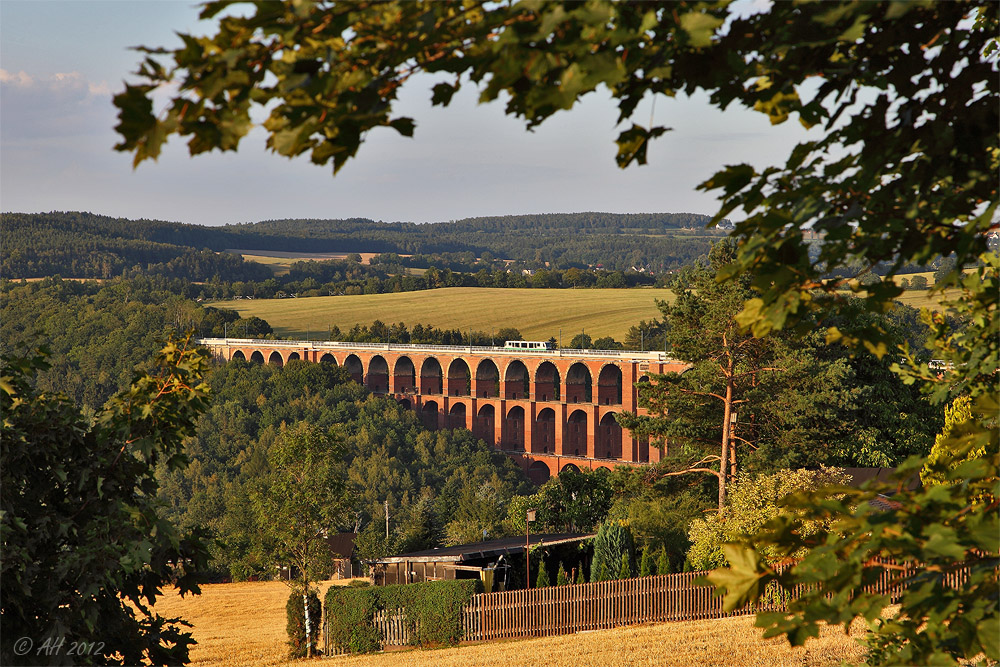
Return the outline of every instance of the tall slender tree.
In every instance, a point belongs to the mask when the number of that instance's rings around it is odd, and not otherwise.
[[[339,442],[320,429],[306,422],[300,422],[283,428],[268,453],[270,471],[253,493],[253,502],[261,528],[275,545],[273,556],[277,564],[291,564],[295,569],[294,586],[304,593],[330,563],[331,556],[324,539],[345,521],[347,505],[346,490],[346,467],[343,462],[344,448]]]

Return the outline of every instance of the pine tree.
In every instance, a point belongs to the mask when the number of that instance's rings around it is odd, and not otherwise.
[[[557,574],[556,583],[557,586],[561,586],[568,585],[571,583],[567,573],[562,562],[560,562]]]
[[[591,566],[591,580],[605,580],[613,578],[619,568],[623,553],[627,558],[631,569],[631,564],[634,557],[634,541],[627,522],[622,521],[611,520],[603,522],[594,541],[594,554]],[[604,579],[594,579],[595,573],[600,573],[603,566],[607,569],[607,574]]]
[[[581,563],[578,569],[576,580],[575,584],[582,584],[586,583],[586,577],[585,579],[583,564]]]

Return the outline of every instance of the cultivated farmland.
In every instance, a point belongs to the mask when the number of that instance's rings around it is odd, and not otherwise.
[[[661,317],[654,300],[672,301],[673,293],[667,289],[510,289],[463,287],[400,293],[299,298],[220,301],[210,305],[236,310],[243,317],[258,316],[269,322],[279,337],[297,339],[301,338],[326,339],[328,328],[335,325],[346,331],[356,324],[368,325],[377,319],[389,324],[403,322],[409,327],[418,323],[444,329],[489,331],[511,326],[518,328],[526,340],[545,340],[551,337],[559,338],[560,327],[564,345],[583,330],[595,339],[607,335],[621,342],[629,328],[642,320],[650,321]],[[897,301],[916,308],[942,309],[941,298],[955,298],[958,290],[950,289],[942,293],[925,290],[906,290]]]
[[[645,665],[688,667],[692,665],[742,667],[823,667],[862,660],[862,648],[855,640],[864,628],[858,624],[847,637],[840,628],[824,628],[819,638],[810,641],[803,647],[792,649],[782,637],[764,641],[751,616],[707,621],[642,625],[556,637],[496,642],[430,650],[401,650],[378,655],[334,657],[315,662],[287,660],[284,609],[290,590],[280,582],[205,585],[201,596],[180,597],[170,590],[156,605],[156,611],[167,616],[181,616],[193,624],[192,634],[199,643],[191,650],[192,667],[210,667],[239,664],[248,667],[313,664],[334,667],[472,667],[619,667]]]
[[[567,345],[574,335],[583,331],[595,338],[610,335],[621,342],[630,327],[642,320],[658,319],[661,314],[654,301],[672,299],[672,293],[665,289],[529,289],[447,288],[434,290],[386,294],[285,299],[224,301],[211,305],[235,309],[242,317],[257,316],[268,321],[281,338],[326,338],[328,327],[335,325],[346,331],[356,324],[369,324],[377,319],[387,323],[405,322],[410,327],[418,323],[448,329],[488,331],[515,326],[527,340],[543,340],[561,335]]]

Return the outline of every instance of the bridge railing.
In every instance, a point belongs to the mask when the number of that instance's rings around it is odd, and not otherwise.
[[[673,360],[667,355],[660,352],[625,350],[567,349],[546,350],[542,349],[522,349],[488,346],[421,345],[417,344],[379,343],[361,343],[329,341],[255,339],[215,338],[200,338],[194,340],[195,344],[210,346],[266,346],[276,348],[347,349],[388,351],[476,353],[500,354],[520,356],[585,357],[599,357],[621,359],[634,359],[664,361]]]

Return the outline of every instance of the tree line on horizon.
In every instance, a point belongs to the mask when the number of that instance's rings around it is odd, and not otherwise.
[[[692,214],[558,214],[470,219],[445,223],[387,223],[360,218],[341,220],[276,220],[216,227],[151,220],[132,220],[82,212],[55,212],[47,213],[4,213],[5,252],[0,264],[2,275],[17,278],[34,278],[57,274],[80,278],[108,278],[138,267],[143,271],[202,281],[216,275],[229,280],[265,280],[266,267],[240,265],[239,258],[218,256],[214,262],[207,252],[220,253],[227,249],[353,253],[366,252],[429,255],[470,253],[477,258],[485,253],[524,264],[530,268],[584,268],[600,264],[611,270],[625,270],[635,266],[660,271],[681,267],[706,251],[708,239],[723,232],[703,229],[710,218]],[[184,265],[178,259],[197,254]]]

